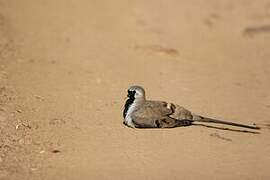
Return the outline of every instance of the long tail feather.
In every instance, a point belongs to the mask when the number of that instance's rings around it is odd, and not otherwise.
[[[237,123],[225,121],[214,119],[204,117],[200,117],[200,119],[197,119],[193,122],[200,122],[213,123],[222,124],[234,126],[246,128],[253,129],[261,129],[260,127],[247,125]]]

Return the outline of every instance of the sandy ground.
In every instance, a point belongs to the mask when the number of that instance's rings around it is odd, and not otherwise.
[[[270,153],[270,49],[270,0],[255,1],[251,0],[181,0],[164,1],[160,0],[138,1],[40,0],[0,0],[0,173],[0,179],[14,179],[18,180],[31,179],[124,179],[242,179],[270,179]],[[127,87],[133,84],[140,84],[146,88],[148,98],[178,103],[199,114],[247,124],[255,123],[263,127],[259,134],[243,133],[195,126],[191,127],[159,130],[133,130],[122,125],[122,113]]]

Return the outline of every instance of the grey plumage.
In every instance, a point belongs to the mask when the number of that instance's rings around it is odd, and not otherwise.
[[[224,124],[246,128],[255,129],[261,129],[258,127],[241,124],[213,119],[194,114],[185,108],[175,104],[169,103],[162,101],[154,101],[146,100],[145,96],[145,92],[143,88],[139,86],[131,86],[128,90],[128,95],[129,99],[126,101],[125,108],[123,113],[124,119],[124,124],[130,127],[137,128],[170,128],[184,126],[188,126],[193,124],[197,122],[212,123]]]

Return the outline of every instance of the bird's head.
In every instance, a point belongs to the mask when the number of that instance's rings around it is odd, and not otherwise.
[[[143,88],[139,86],[130,86],[127,91],[128,93],[127,95],[128,99],[127,99],[125,104],[123,113],[123,117],[126,118],[128,111],[133,104],[133,107],[141,103],[142,102],[144,102],[145,98],[145,92]]]
[[[140,86],[134,85],[135,86],[131,86],[129,87],[127,93],[128,91],[128,98],[136,100],[145,100],[145,93],[144,89]]]

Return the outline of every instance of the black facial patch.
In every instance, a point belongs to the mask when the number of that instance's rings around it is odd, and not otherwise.
[[[126,95],[130,98],[135,98],[136,91],[128,90],[128,95]]]
[[[123,113],[123,117],[125,118],[128,110],[130,106],[134,101],[135,99],[135,95],[136,91],[134,91],[128,90],[128,96],[127,94],[128,98],[125,104]]]

